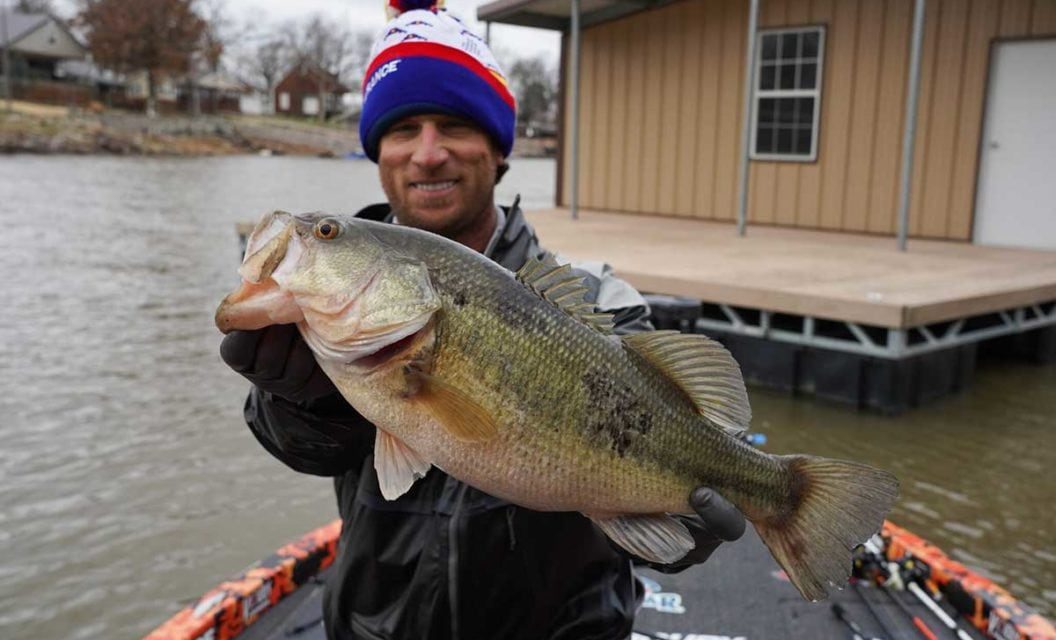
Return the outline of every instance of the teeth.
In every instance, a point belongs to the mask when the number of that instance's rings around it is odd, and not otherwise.
[[[430,183],[415,183],[416,187],[425,191],[438,191],[446,189],[454,185],[456,181],[450,180],[449,181]]]

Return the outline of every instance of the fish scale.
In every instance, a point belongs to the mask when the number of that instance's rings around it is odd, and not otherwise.
[[[584,428],[583,412],[586,402],[583,375],[600,367],[631,372],[624,349],[612,340],[598,340],[596,333],[583,325],[569,321],[560,309],[542,303],[522,285],[512,289],[509,277],[465,278],[458,274],[476,273],[466,261],[444,260],[429,270],[438,289],[461,293],[470,302],[461,309],[444,306],[434,374],[460,384],[507,428],[516,431],[522,446],[505,455],[498,446],[485,447],[495,459],[494,468],[514,464],[526,472],[511,479],[510,486],[490,486],[489,490],[513,501],[540,509],[588,511],[593,508],[611,512],[633,511],[654,513],[661,504],[664,511],[689,513],[688,496],[695,484],[690,474],[670,470],[662,483],[647,459],[613,453],[607,440]],[[700,419],[687,408],[682,420],[662,420],[655,431],[643,437],[656,443],[651,447],[642,439],[642,451],[659,451],[691,442],[688,424]],[[519,379],[498,381],[491,385],[482,384],[494,362],[525,360]],[[519,318],[479,311],[504,305],[493,302],[500,295],[510,307],[533,310]],[[537,460],[551,459],[550,474],[537,479]],[[507,407],[521,407],[520,420],[502,420],[509,413]],[[655,415],[674,415],[665,405],[652,408]],[[488,455],[476,451],[469,464],[478,465]],[[449,473],[477,475],[470,469],[449,469]],[[649,393],[636,394],[643,405],[648,403]],[[622,416],[600,416],[618,425]],[[558,430],[560,438],[546,437],[549,428]],[[637,379],[622,381],[631,392]]]
[[[830,586],[845,583],[851,567],[850,549],[876,532],[897,495],[897,480],[886,472],[856,463],[804,456],[773,456],[750,447],[732,433],[748,426],[750,411],[740,370],[726,349],[702,336],[657,332],[620,337],[612,334],[611,320],[583,299],[586,288],[550,256],[530,260],[517,277],[464,246],[417,229],[322,214],[298,216],[277,212],[265,217],[254,231],[242,269],[244,285],[220,304],[216,323],[222,330],[255,328],[300,317],[299,328],[322,368],[353,407],[378,427],[374,461],[383,495],[396,500],[432,465],[485,492],[536,510],[581,511],[627,551],[654,562],[673,562],[695,544],[684,525],[669,515],[693,513],[687,498],[698,485],[716,489],[751,521],[795,586],[809,599],[824,598]]]

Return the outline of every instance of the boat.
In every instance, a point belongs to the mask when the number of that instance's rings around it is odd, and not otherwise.
[[[885,521],[881,533],[855,552],[854,573],[848,588],[834,593],[827,602],[805,602],[777,566],[750,526],[741,542],[723,545],[707,563],[673,576],[646,570],[638,572],[645,591],[632,638],[636,640],[746,640],[755,638],[796,640],[851,637],[850,624],[862,638],[971,638],[985,640],[1056,640],[1056,629],[1052,622],[990,580],[948,557],[941,549],[904,528]],[[322,585],[336,555],[341,523],[337,519],[284,546],[231,579],[222,582],[149,633],[145,640],[325,640],[321,604]],[[936,610],[946,613],[947,622],[943,622]]]

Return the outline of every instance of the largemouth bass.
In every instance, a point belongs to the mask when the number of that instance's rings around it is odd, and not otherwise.
[[[581,511],[619,545],[647,560],[669,564],[695,546],[685,526],[670,514],[692,514],[687,498],[696,486],[712,487],[733,503],[753,525],[798,590],[811,601],[826,597],[829,586],[845,584],[851,568],[851,550],[876,532],[897,496],[898,482],[891,474],[862,464],[800,455],[776,456],[760,452],[729,433],[747,426],[751,411],[738,365],[721,345],[703,336],[660,331],[619,337],[612,333],[612,319],[584,300],[584,284],[551,257],[532,259],[515,275],[462,245],[421,230],[345,217],[277,212],[265,216],[251,235],[240,271],[243,285],[220,304],[215,321],[222,331],[260,328],[277,323],[295,323],[323,369],[350,404],[377,427],[374,460],[382,493],[390,500],[402,495],[433,466],[479,489],[534,510]]]

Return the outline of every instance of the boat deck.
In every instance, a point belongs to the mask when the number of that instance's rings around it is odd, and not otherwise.
[[[601,260],[609,262],[621,276],[643,291],[688,297],[712,303],[896,329],[904,329],[1056,300],[1056,252],[999,248],[943,241],[910,240],[907,252],[898,252],[894,238],[769,227],[750,227],[745,238],[738,238],[734,224],[584,210],[574,221],[566,208],[528,212],[528,216],[546,247],[574,260]]]
[[[891,598],[896,597],[913,614],[924,620],[938,640],[957,640],[957,636],[945,627],[919,602],[905,592],[889,596],[876,587],[862,586],[860,596],[852,587],[832,593],[828,602],[814,603],[806,602],[781,574],[777,565],[750,526],[742,541],[722,545],[706,563],[675,575],[666,575],[650,570],[639,570],[647,595],[637,615],[631,640],[675,639],[722,640],[742,639],[799,640],[841,639],[851,637],[850,630],[831,613],[834,603],[843,608],[848,618],[860,626],[866,637],[893,640],[920,637],[911,620]],[[321,583],[325,573],[313,584],[303,587],[279,603],[239,636],[240,640],[325,640],[321,608]],[[964,622],[959,625],[970,639],[983,640],[985,636]],[[472,594],[483,606],[487,606],[486,594]],[[882,620],[877,618],[863,599],[867,600]],[[956,617],[955,611],[944,604],[947,613]]]

